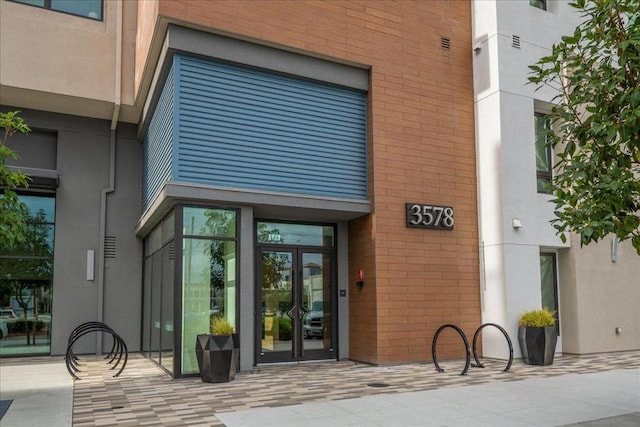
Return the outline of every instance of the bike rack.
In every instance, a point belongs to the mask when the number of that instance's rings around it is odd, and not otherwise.
[[[437,372],[444,372],[446,371],[439,366],[436,354],[436,345],[438,337],[443,330],[447,328],[452,328],[457,331],[463,340],[466,352],[466,363],[461,375],[465,375],[470,367],[484,368],[484,365],[480,361],[477,354],[477,340],[481,330],[488,326],[493,326],[500,330],[506,338],[509,348],[510,356],[506,368],[502,371],[507,372],[510,368],[513,361],[513,347],[512,342],[507,333],[501,326],[493,323],[484,323],[474,333],[472,348],[473,352],[473,356],[476,363],[471,365],[470,362],[470,358],[471,350],[466,335],[458,326],[451,324],[444,324],[437,330],[433,338],[432,345],[432,358]]]
[[[472,346],[474,359],[476,363],[472,367],[484,368],[484,365],[480,361],[477,355],[477,348],[476,350],[477,339],[482,329],[488,326],[492,326],[497,328],[502,332],[506,339],[508,344],[510,353],[509,360],[506,367],[503,371],[508,372],[510,368],[513,361],[513,347],[512,342],[505,329],[498,325],[493,323],[485,323],[478,328],[475,333],[473,338],[473,342]]]
[[[466,363],[461,375],[465,375],[469,369],[470,363],[470,350],[468,341],[466,336],[462,330],[458,326],[451,324],[445,324],[440,327],[435,334],[432,343],[432,355],[435,366],[438,372],[446,372],[439,365],[437,360],[436,353],[436,345],[437,339],[440,333],[446,328],[450,327],[457,331],[463,340],[465,345],[466,355]]]
[[[127,347],[124,341],[112,328],[101,322],[86,322],[75,328],[71,333],[68,339],[68,344],[65,359],[67,369],[74,379],[80,379],[77,374],[80,371],[78,363],[79,359],[73,352],[73,346],[77,340],[86,334],[95,332],[102,333],[109,333],[113,339],[113,344],[111,349],[104,359],[109,359],[108,364],[117,361],[110,369],[115,370],[122,360],[122,365],[114,377],[118,377],[124,369],[128,359],[128,354]]]

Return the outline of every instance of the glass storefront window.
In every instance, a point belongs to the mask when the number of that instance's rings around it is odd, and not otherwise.
[[[150,233],[145,241],[145,263],[143,333],[143,350],[146,355],[172,373],[176,356],[180,355],[180,372],[174,372],[177,376],[199,373],[195,351],[196,335],[209,332],[210,317],[223,316],[236,325],[237,270],[236,211],[232,210],[195,207],[179,207]],[[181,318],[174,318],[176,307],[181,302],[174,300],[175,286],[180,286],[182,297]],[[180,284],[174,281],[176,251],[182,251],[176,255],[181,258]],[[181,341],[178,348],[174,347],[174,334],[181,333]],[[182,326],[176,331],[174,326],[179,320]],[[178,221],[180,210],[182,209],[182,224]]]
[[[540,256],[541,293],[542,299],[542,306],[554,312],[554,316],[556,319],[556,328],[559,334],[560,333],[559,322],[559,314],[557,273],[557,259],[555,253],[541,253]]]
[[[161,365],[169,372],[173,372],[174,346],[174,304],[173,295],[175,287],[174,283],[175,243],[173,234],[175,218],[173,212],[158,226],[153,230],[145,240],[144,280],[143,285],[143,326],[142,349],[144,354]]]
[[[257,222],[257,243],[305,246],[314,246],[333,247],[335,243],[334,232],[333,226],[325,226],[301,224],[266,222]]]
[[[236,228],[235,211],[216,209],[185,207],[183,210],[183,235],[188,236],[202,236],[226,238],[235,238],[236,234]]]
[[[185,233],[190,232],[192,237],[183,238],[182,307],[183,318],[182,339],[182,374],[198,373],[198,368],[195,353],[195,341],[198,334],[208,333],[210,321],[213,316],[224,316],[232,325],[236,324],[236,313],[237,245],[235,240],[236,220],[236,212],[227,210],[194,208],[184,208],[183,222]],[[219,238],[205,238],[197,236],[216,236]]]
[[[173,299],[174,288],[175,243],[172,240],[168,245],[164,246],[161,252],[162,256],[162,286],[160,318],[161,318],[160,345],[160,362],[162,366],[170,372],[173,372],[173,367],[174,351],[173,347],[174,341],[174,321],[173,317],[174,307],[174,297]]]
[[[55,198],[50,196],[20,195],[20,200],[26,207],[27,235],[25,240],[10,247],[0,246],[0,332],[2,336],[0,343],[0,356],[50,354],[51,312],[53,291],[52,287],[54,244]]]

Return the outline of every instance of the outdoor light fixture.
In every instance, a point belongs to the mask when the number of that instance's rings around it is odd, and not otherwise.
[[[513,218],[512,221],[512,227],[515,229],[519,229],[523,227],[522,223],[521,222],[518,218]]]
[[[87,262],[86,277],[87,281],[93,281],[94,279],[94,269],[95,251],[93,250],[87,250]]]

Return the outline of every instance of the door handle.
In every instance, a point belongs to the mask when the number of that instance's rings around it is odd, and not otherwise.
[[[300,319],[301,323],[303,321],[305,316],[311,311],[303,307],[300,311],[299,309],[300,315]]]
[[[295,304],[291,309],[286,312],[287,316],[291,319],[293,320],[294,317],[297,311],[297,307]]]

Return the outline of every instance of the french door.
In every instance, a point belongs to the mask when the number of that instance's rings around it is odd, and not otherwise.
[[[257,291],[259,312],[257,317],[260,323],[258,327],[258,363],[289,362],[335,358],[334,341],[336,327],[334,311],[334,271],[333,252],[328,250],[291,247],[258,247]]]

